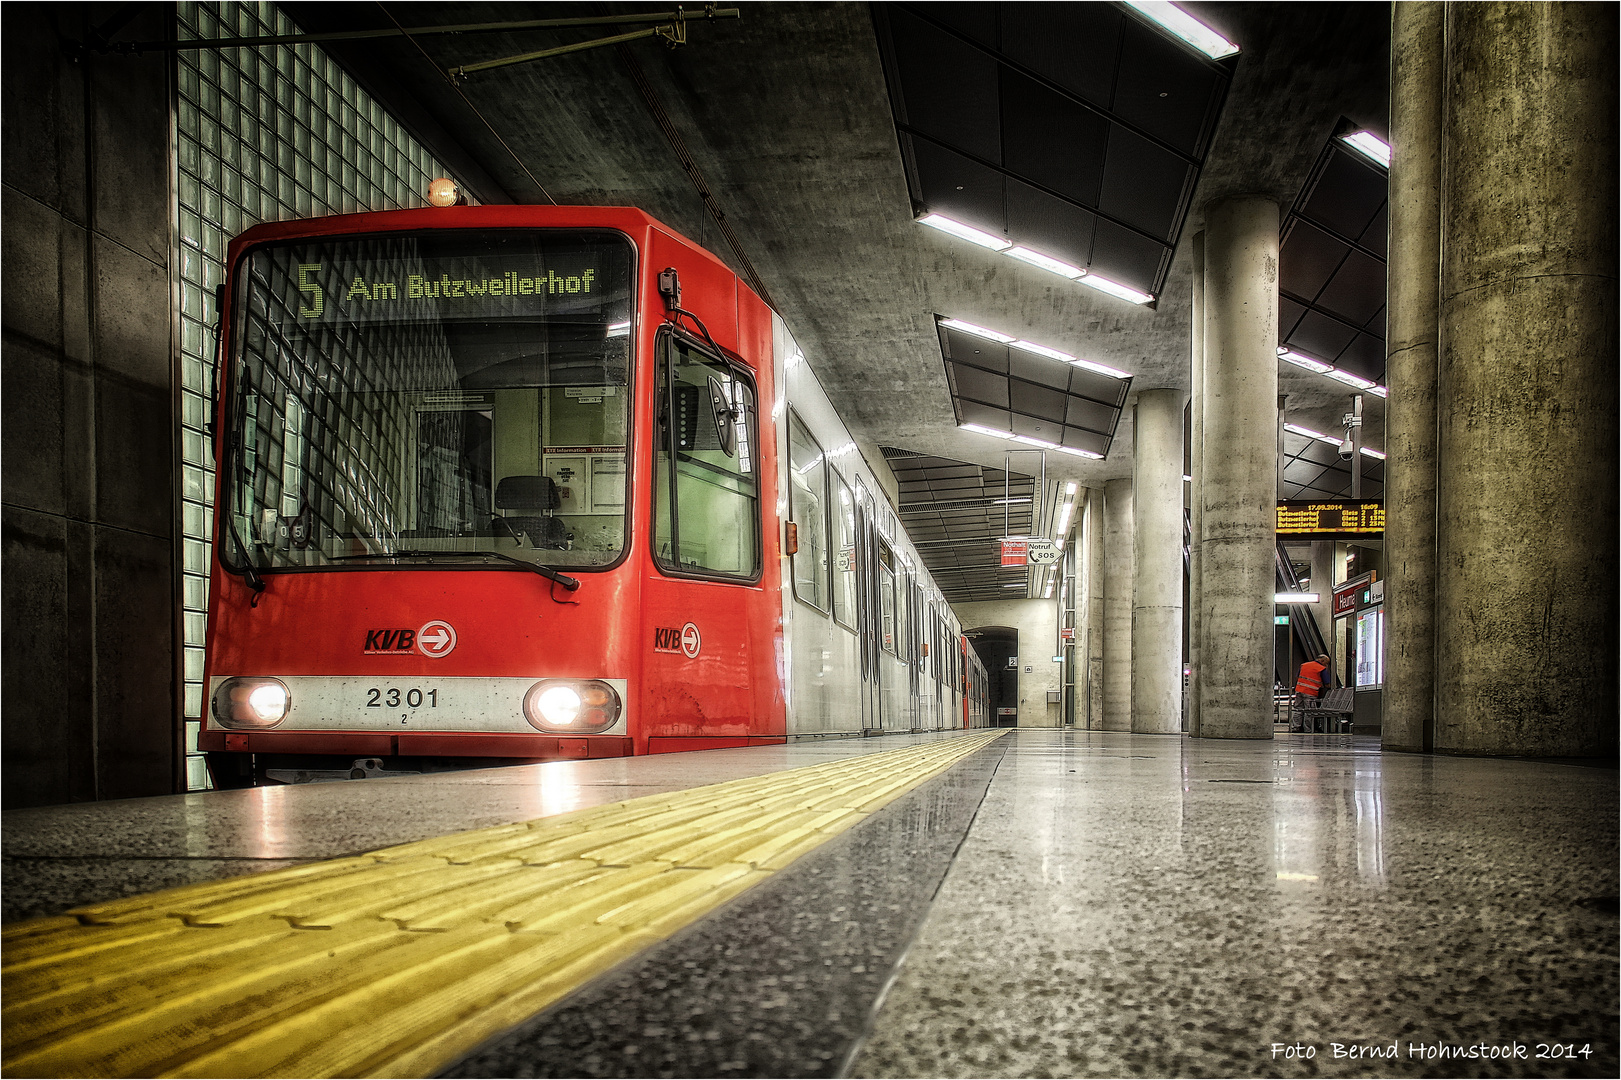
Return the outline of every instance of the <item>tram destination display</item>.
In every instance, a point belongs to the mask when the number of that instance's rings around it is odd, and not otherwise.
[[[1325,539],[1378,536],[1384,532],[1384,508],[1382,503],[1364,501],[1294,502],[1278,503],[1276,531],[1278,535],[1305,536]]]

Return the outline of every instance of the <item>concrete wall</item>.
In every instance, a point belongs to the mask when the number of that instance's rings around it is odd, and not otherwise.
[[[1060,727],[1062,722],[1059,703],[1048,704],[1048,693],[1061,691],[1063,666],[1051,659],[1063,653],[1057,645],[1059,608],[1057,599],[1020,599],[957,604],[953,608],[964,630],[993,625],[1015,627],[1019,633],[1018,694],[1018,727]]]
[[[75,63],[63,47],[118,10],[115,5],[5,5],[3,12],[3,180],[0,184],[4,269],[0,401],[0,524],[4,548],[3,709],[4,806],[10,807],[170,793],[180,781],[181,739],[175,583],[176,459],[172,330],[169,57],[86,57]],[[168,14],[155,8],[128,25],[122,34],[138,40],[167,36]]]

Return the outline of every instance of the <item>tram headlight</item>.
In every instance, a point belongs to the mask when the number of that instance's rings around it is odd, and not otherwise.
[[[213,715],[222,727],[241,729],[265,729],[275,727],[285,719],[290,708],[290,694],[286,685],[279,680],[267,678],[237,678],[225,679],[217,688],[213,697]]]
[[[609,683],[599,680],[570,680],[550,679],[536,683],[526,693],[523,702],[523,711],[526,719],[536,729],[551,733],[581,734],[602,732],[613,726],[619,717],[622,707],[618,693]]]

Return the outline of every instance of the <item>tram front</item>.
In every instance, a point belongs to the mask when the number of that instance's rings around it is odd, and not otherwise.
[[[215,536],[201,747],[218,786],[345,774],[628,753],[636,588],[628,567],[636,256],[629,237],[613,229],[387,228],[405,214],[328,219],[325,232],[265,225],[235,243],[224,315]]]

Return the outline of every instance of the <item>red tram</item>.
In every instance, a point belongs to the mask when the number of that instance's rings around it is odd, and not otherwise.
[[[716,258],[634,208],[490,206],[397,211],[258,226],[232,242],[222,294],[215,436],[218,463],[202,748],[217,786],[772,743],[805,736],[985,725],[984,673],[782,320]]]

